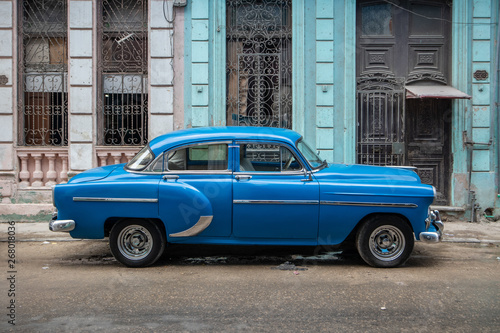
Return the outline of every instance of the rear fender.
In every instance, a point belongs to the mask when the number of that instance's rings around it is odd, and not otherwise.
[[[198,222],[213,218],[213,211],[212,206],[208,198],[200,191],[191,185],[178,181],[165,183],[160,185],[159,196],[159,213],[160,219],[164,222],[168,240],[170,241],[180,238],[179,234],[194,227]],[[171,235],[175,235],[173,238]]]

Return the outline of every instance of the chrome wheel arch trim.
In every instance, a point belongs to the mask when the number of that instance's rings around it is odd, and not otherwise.
[[[169,237],[190,237],[195,236],[199,234],[207,228],[211,223],[213,219],[213,216],[201,216],[195,225],[194,225],[190,228],[184,231],[176,233],[170,234],[169,233]]]

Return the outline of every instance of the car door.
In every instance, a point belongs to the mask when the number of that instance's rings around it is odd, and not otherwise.
[[[273,243],[272,239],[279,240],[278,244],[286,244],[286,240],[292,240],[295,245],[299,239],[304,240],[303,244],[315,244],[317,239],[319,206],[319,185],[313,177],[306,173],[306,169],[302,163],[297,157],[297,153],[289,146],[273,142],[236,142],[234,163],[236,168],[233,177],[233,235],[238,238],[250,238],[261,239],[265,242]]]
[[[211,218],[211,224],[199,234],[200,237],[218,237],[231,236],[232,188],[232,175],[229,142],[207,142],[180,147],[164,152],[162,161],[163,177],[159,185],[159,216],[166,224],[170,242],[179,242],[186,241],[186,237],[178,235],[189,229],[205,218]]]

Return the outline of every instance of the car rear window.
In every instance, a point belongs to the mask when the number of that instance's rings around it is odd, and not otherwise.
[[[132,170],[135,171],[139,171],[145,169],[150,162],[154,159],[154,155],[151,151],[149,147],[150,146],[146,146],[126,165],[126,169]]]

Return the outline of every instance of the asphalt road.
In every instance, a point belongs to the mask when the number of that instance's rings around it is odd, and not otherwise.
[[[13,270],[7,266],[8,242],[0,243],[3,277],[0,284],[1,314],[0,331],[33,332],[125,332],[197,332],[290,332],[313,331],[342,332],[500,332],[500,248],[498,243],[441,243],[437,245],[417,244],[411,258],[404,267],[393,269],[379,269],[368,267],[357,257],[334,252],[324,255],[313,249],[294,248],[261,250],[252,252],[239,248],[176,247],[153,267],[138,269],[125,268],[112,258],[106,241],[39,241],[35,240],[15,243],[16,262]],[[9,323],[12,317],[12,299],[14,303],[15,326]],[[13,288],[15,296],[7,296]]]

